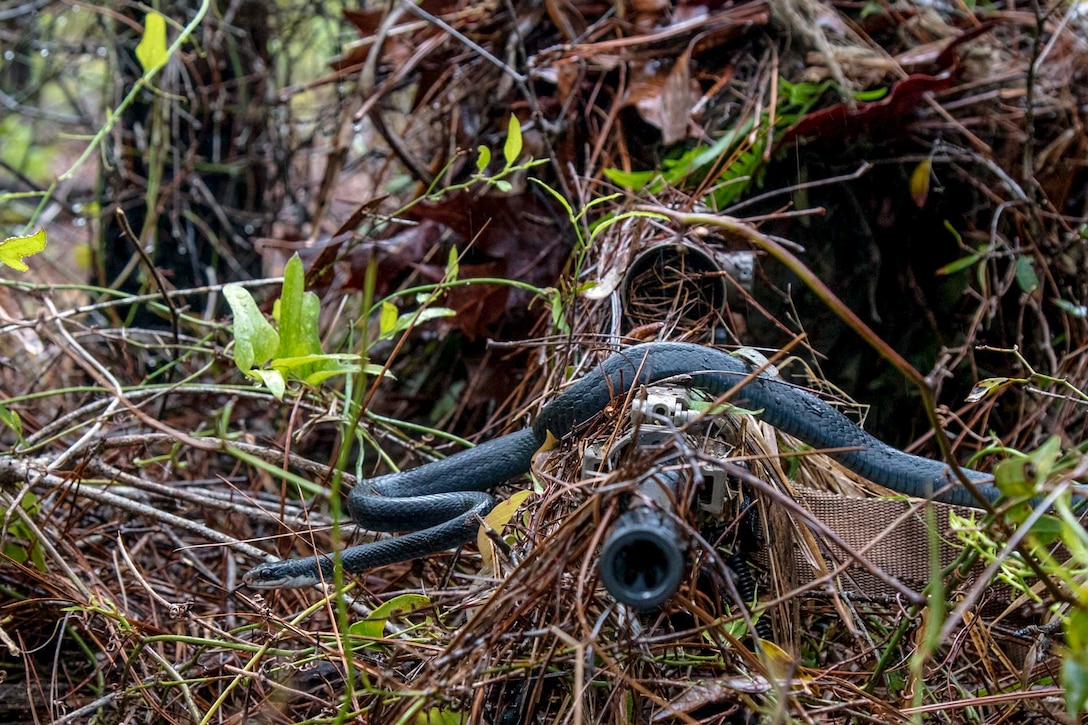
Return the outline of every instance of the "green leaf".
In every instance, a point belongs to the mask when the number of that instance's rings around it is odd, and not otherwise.
[[[32,235],[26,236],[15,236],[6,238],[0,245],[0,262],[18,271],[26,272],[30,268],[23,262],[23,258],[40,253],[45,249],[47,241],[45,229],[42,227]]]
[[[864,20],[874,15],[878,15],[883,13],[885,9],[883,5],[877,2],[869,2],[861,9],[860,18]]]
[[[1063,626],[1063,632],[1066,644],[1073,650],[1078,651],[1082,651],[1088,649],[1088,612],[1082,608],[1078,608],[1073,610]]]
[[[350,634],[358,636],[379,639],[383,636],[385,626],[388,620],[397,616],[430,606],[431,602],[428,596],[421,594],[409,593],[397,596],[389,600],[378,607],[365,619],[354,623],[349,627]]]
[[[284,377],[280,371],[273,369],[264,369],[256,368],[247,372],[248,376],[253,377],[264,384],[277,400],[282,401],[286,390],[286,382]]]
[[[880,100],[888,95],[890,88],[888,87],[881,87],[879,88],[855,92],[854,96],[855,100],[863,102],[871,102]],[[864,16],[864,9],[863,11],[863,18]]]
[[[36,132],[34,124],[27,123],[26,119],[14,113],[0,114],[0,166],[14,167],[33,183],[47,187],[54,175],[53,162],[59,152],[59,146],[42,140],[40,132]],[[10,225],[26,223],[27,217],[12,207],[0,213],[0,225],[6,233]],[[84,218],[92,218],[94,212],[88,211],[92,204],[84,204]]]
[[[523,142],[520,123],[515,114],[511,114],[508,125],[508,131],[503,151],[507,167],[511,167],[521,154]]]
[[[399,333],[431,320],[436,319],[452,317],[456,315],[456,311],[452,309],[444,307],[430,307],[418,312],[406,313],[399,316],[396,322],[395,328],[395,332]]]
[[[2,549],[4,557],[17,564],[21,564],[25,563],[29,556],[27,549],[13,541],[4,541]]]
[[[22,497],[21,506],[26,513],[33,517],[39,515],[41,511],[40,500],[38,495],[28,490]]]
[[[1030,294],[1039,288],[1040,282],[1034,268],[1034,261],[1031,257],[1021,256],[1017,260],[1015,274],[1017,282],[1022,292]]]
[[[168,59],[166,40],[166,25],[164,16],[157,12],[151,11],[145,17],[145,29],[140,42],[136,48],[135,53],[145,75],[165,65]]]
[[[332,377],[343,374],[356,373],[360,371],[362,367],[355,365],[343,365],[345,366],[327,367],[316,372],[312,372],[300,381],[312,388],[316,388],[324,381]]]
[[[511,191],[512,187],[511,183],[502,179],[500,179],[493,182],[496,188],[500,191],[504,193],[508,193]]]
[[[383,301],[379,318],[379,325],[380,339],[390,339],[395,336],[433,319],[452,317],[456,315],[456,310],[444,307],[430,307],[397,315],[397,308],[387,301]]]
[[[379,339],[386,339],[391,338],[396,328],[396,324],[398,319],[398,308],[392,303],[383,299],[379,316]]]
[[[1080,650],[1066,653],[1062,663],[1062,683],[1065,696],[1066,707],[1073,722],[1078,722],[1088,703],[1088,651]]]
[[[361,372],[362,368],[359,364],[360,356],[348,353],[326,354],[321,353],[289,358],[275,358],[270,363],[272,369],[280,373],[283,378],[291,377],[314,389],[327,379],[337,375]],[[374,375],[382,370],[379,365],[377,373],[368,370],[368,374]],[[393,377],[388,372],[386,377]]]
[[[1058,436],[1051,436],[1038,448],[1029,454],[1029,459],[1033,463],[1037,480],[1041,482],[1045,481],[1052,473],[1056,464],[1061,457],[1061,442]]]
[[[26,563],[29,559],[39,571],[45,571],[46,567],[43,550],[39,545],[35,530],[20,518],[12,518],[9,524],[9,533],[16,539],[26,541],[26,546],[9,538],[5,540],[0,548],[7,557],[19,563]],[[22,498],[20,506],[29,517],[37,517],[40,513],[41,509],[39,497],[28,491]]]
[[[599,282],[595,280],[588,280],[581,283],[575,288],[574,293],[576,295],[581,295],[591,290],[595,289],[599,286]]]
[[[478,147],[478,156],[476,162],[476,166],[479,173],[483,175],[491,161],[491,150],[487,147],[482,145]]]
[[[965,401],[973,403],[983,399],[994,395],[1008,387],[1026,382],[1023,378],[994,377],[978,381],[967,396]]]
[[[636,191],[641,190],[651,183],[658,174],[655,170],[629,172],[614,168],[606,168],[603,172],[607,179],[620,186]]]
[[[1044,514],[1037,519],[1030,529],[1036,544],[1047,547],[1055,543],[1060,539],[1063,527],[1063,523],[1061,519],[1055,516],[1048,514]]]
[[[348,353],[336,354],[327,354],[319,353],[293,357],[272,359],[270,364],[272,368],[287,371],[319,363],[331,362],[335,364],[356,362],[360,359],[358,355]]]
[[[279,327],[280,343],[276,354],[277,358],[301,356],[320,352],[319,342],[316,350],[309,348],[304,322],[304,313],[305,275],[301,260],[296,252],[286,264],[281,295],[279,302]]]
[[[0,403],[0,423],[2,423],[12,430],[20,443],[23,441],[23,430],[20,416],[14,411],[8,409],[6,405]]]
[[[787,99],[786,109],[793,107],[803,114],[833,86],[832,80],[826,80],[819,83],[802,82],[794,84],[780,77],[780,94],[784,94]]]
[[[565,315],[565,311],[562,297],[557,290],[550,290],[548,298],[550,304],[552,324],[558,330],[565,333],[569,330]]]
[[[382,376],[388,379],[395,380],[395,376],[392,372],[388,370],[382,365],[374,363],[369,363],[362,366],[364,374],[371,377]]]
[[[624,195],[618,191],[614,193],[597,197],[586,203],[579,214],[579,218],[585,216],[588,211],[597,206],[606,203],[622,198]]]
[[[453,281],[457,280],[459,272],[459,257],[457,248],[455,246],[450,249],[445,271],[445,279],[448,281]]]
[[[1052,299],[1053,304],[1061,310],[1074,317],[1081,318],[1088,318],[1088,305],[1080,304],[1075,304],[1062,299]]]
[[[952,224],[951,222],[946,219],[943,222],[944,228],[951,234],[958,246],[963,246],[962,236]]]
[[[758,175],[763,165],[763,154],[766,144],[766,134],[761,134],[752,144],[749,148],[742,153],[719,175],[717,183],[718,187],[712,195],[717,208],[724,208],[729,206],[749,189],[753,183],[757,181]]]
[[[573,209],[565,197],[556,190],[541,180],[532,177],[529,179],[551,195],[555,201],[563,207],[568,217],[573,223],[576,218]]]
[[[1050,475],[1061,456],[1061,444],[1058,436],[1052,436],[1038,448],[1027,455],[1023,455],[1008,459],[997,464],[994,469],[995,483],[1004,495],[1011,498],[1033,496],[1039,487]]]
[[[241,372],[248,372],[254,367],[263,365],[274,357],[279,347],[279,335],[258,308],[250,293],[243,287],[232,283],[224,286],[223,293],[232,311],[234,318],[234,359]]]
[[[936,275],[945,276],[953,274],[971,267],[977,263],[982,257],[982,253],[976,252],[956,260],[936,270]]]
[[[1016,457],[999,462],[994,469],[995,486],[1008,498],[1021,498],[1031,496],[1035,491],[1034,478],[1027,457]]]
[[[466,714],[438,708],[431,708],[430,710],[417,713],[414,721],[415,725],[464,725],[466,718]]]
[[[321,302],[317,295],[308,291],[303,294],[302,306],[300,347],[310,355],[319,355],[323,352],[320,335],[320,320]],[[319,368],[323,362],[317,361],[315,365]]]
[[[697,146],[687,151],[675,160],[667,160],[663,163],[665,180],[674,184],[681,181],[691,174],[717,161],[744,136],[751,131],[754,125],[754,119],[748,119],[738,127],[730,129],[709,146],[705,145]]]

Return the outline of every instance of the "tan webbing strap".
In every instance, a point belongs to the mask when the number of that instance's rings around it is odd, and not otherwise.
[[[834,570],[841,564],[850,563],[834,583],[836,588],[865,596],[884,597],[894,593],[857,561],[857,556],[920,593],[930,579],[930,559],[925,504],[914,501],[848,497],[838,494],[798,487],[793,490],[800,503],[842,541],[849,551],[821,536],[819,530],[812,532],[821,541],[825,562],[814,562],[809,550],[798,543],[794,547],[794,569],[800,585],[810,582],[829,570]],[[950,528],[949,513],[953,511],[962,516],[981,515],[979,511],[932,502],[933,516],[940,538],[938,549],[940,567],[948,567],[962,552]]]
[[[891,587],[869,572],[865,565],[879,569],[920,594],[929,582],[930,560],[925,502],[853,497],[795,486],[793,492],[796,500],[852,551],[848,552],[820,532],[820,528],[797,520],[792,514],[777,518],[778,526],[794,527],[777,541],[772,533],[771,545],[763,553],[772,557],[771,547],[778,546],[779,570],[788,585],[880,601],[894,600],[897,594]],[[1028,642],[1007,635],[1025,624],[1035,623],[1036,619],[1022,619],[1022,613],[1008,609],[1015,593],[1008,585],[995,582],[974,612],[988,619],[995,617],[1002,622],[1000,629],[1006,635],[994,640],[1015,667],[1021,667],[1029,651]],[[931,502],[934,520],[939,532],[938,558],[942,570],[954,562],[962,551],[948,521],[950,512],[980,520],[983,514],[977,510]],[[851,617],[839,596],[832,596],[833,604],[847,626],[851,626]],[[967,584],[984,569],[984,565],[979,561],[964,575]],[[817,579],[841,568],[841,572],[830,578],[827,583],[813,584]],[[812,541],[817,541],[816,561],[812,554]],[[867,565],[858,564],[858,557],[864,558]]]

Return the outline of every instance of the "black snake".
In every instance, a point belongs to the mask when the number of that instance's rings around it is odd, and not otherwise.
[[[948,464],[902,452],[868,434],[824,401],[766,372],[747,379],[754,370],[744,361],[721,351],[689,343],[653,342],[632,346],[610,356],[542,409],[533,426],[416,468],[362,481],[351,490],[348,500],[349,515],[358,525],[369,530],[412,533],[351,547],[337,555],[346,573],[356,574],[378,566],[408,560],[464,544],[476,535],[480,518],[492,509],[496,500],[486,491],[529,470],[533,454],[551,437],[562,439],[576,426],[598,414],[615,398],[625,395],[632,387],[667,380],[718,396],[743,383],[730,402],[754,411],[770,425],[818,449],[851,449],[827,454],[858,475],[905,495],[924,498],[945,489],[934,498],[947,503],[978,507],[975,497],[955,480]],[[333,578],[334,558],[323,555],[258,565],[244,576],[244,583],[257,588],[302,587]],[[992,484],[978,484],[977,489],[987,500],[995,501],[1001,494]],[[990,479],[989,475],[969,469],[962,470],[973,483]]]

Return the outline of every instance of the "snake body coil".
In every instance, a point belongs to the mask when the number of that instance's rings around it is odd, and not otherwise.
[[[864,478],[906,495],[923,498],[946,488],[935,499],[965,506],[979,505],[969,491],[956,484],[948,464],[904,453],[869,435],[824,401],[780,379],[763,373],[745,381],[753,369],[744,361],[720,351],[694,344],[655,342],[633,346],[610,356],[543,409],[533,426],[414,469],[362,481],[349,494],[348,509],[352,519],[362,528],[379,531],[412,531],[404,535],[348,548],[338,555],[345,572],[356,574],[374,567],[415,558],[461,545],[472,539],[479,527],[478,517],[487,514],[496,503],[487,490],[529,471],[532,457],[550,435],[559,440],[604,409],[612,399],[626,394],[633,387],[668,380],[718,396],[743,383],[730,402],[757,411],[762,420],[818,449],[852,449],[827,454]],[[258,588],[302,587],[333,578],[334,559],[325,555],[258,565],[244,576],[245,583]],[[995,486],[981,483],[977,488],[991,502],[1000,496]],[[988,479],[988,475],[969,469],[962,469],[972,482]]]

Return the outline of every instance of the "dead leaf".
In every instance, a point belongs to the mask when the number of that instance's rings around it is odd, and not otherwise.
[[[916,74],[894,84],[885,98],[878,101],[856,103],[853,110],[845,103],[839,103],[809,114],[787,131],[780,144],[806,143],[812,141],[830,141],[845,137],[864,137],[877,134],[887,136],[905,127],[914,113],[922,103],[923,96],[927,93],[947,89],[953,85],[952,72],[936,76]]]
[[[687,137],[691,121],[692,108],[701,98],[701,88],[690,77],[690,55],[686,50],[673,64],[667,73],[654,72],[661,66],[655,61],[641,64],[635,73],[624,104],[634,106],[643,119],[660,130],[664,144],[669,145]]]
[[[498,503],[487,515],[484,520],[487,525],[501,536],[503,530],[526,499],[533,495],[533,491],[526,489],[515,492],[507,499]],[[477,545],[483,560],[483,568],[493,572],[494,552],[493,544],[482,525],[477,533]]]
[[[650,722],[666,722],[674,720],[679,713],[689,714],[707,705],[738,701],[738,693],[753,694],[763,694],[770,690],[770,685],[764,678],[757,676],[750,678],[735,676],[714,681],[709,680],[693,685],[669,703],[669,707],[654,715]]]

